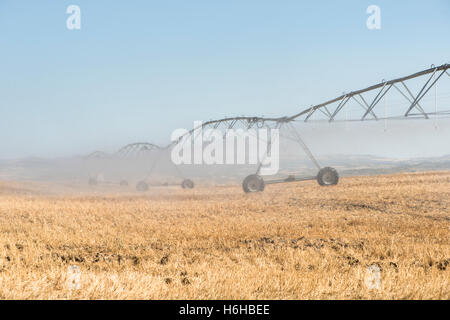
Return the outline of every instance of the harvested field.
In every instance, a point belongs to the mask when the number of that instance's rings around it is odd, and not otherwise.
[[[175,188],[155,188],[144,194],[98,186],[89,191],[53,193],[45,186],[0,181],[0,299],[355,299],[450,299],[450,171],[381,176],[343,178],[335,187],[321,187],[311,181],[267,186],[264,193],[244,194],[239,186],[198,188],[191,190]],[[379,282],[375,287],[368,285],[367,280],[374,265],[379,271]]]

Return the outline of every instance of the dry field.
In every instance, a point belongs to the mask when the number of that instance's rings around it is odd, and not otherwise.
[[[47,187],[37,185],[0,182],[0,299],[7,299],[450,299],[450,172],[417,173],[386,176],[343,178],[337,187],[320,187],[313,181],[268,186],[262,194],[243,194],[239,186],[184,190],[176,188],[155,189],[143,195],[99,187],[91,192],[64,194],[51,193]],[[379,268],[379,281],[375,287],[366,281],[374,276],[369,266]]]

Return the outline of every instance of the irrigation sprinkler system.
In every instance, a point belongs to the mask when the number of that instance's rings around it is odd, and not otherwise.
[[[147,174],[136,183],[136,190],[142,192],[147,191],[150,187],[149,178],[160,160],[164,152],[168,151],[170,147],[163,147],[147,142],[140,142],[126,145],[113,154],[109,154],[99,151],[94,152],[83,158],[84,160],[89,162],[95,166],[95,172],[107,170],[109,166],[111,170],[119,164],[125,162],[129,163],[133,161],[143,162],[150,165]],[[180,184],[170,183],[161,183],[160,186],[169,186],[173,185],[180,186],[185,189],[189,189],[194,188],[194,184],[192,180],[184,178],[179,169],[176,165],[170,162],[179,176],[183,179]],[[88,180],[88,184],[92,186],[98,185],[100,182],[96,175],[91,175]],[[122,177],[119,182],[120,186],[125,187],[129,186],[130,182],[126,177]]]
[[[360,90],[344,93],[338,97],[320,104],[307,108],[300,112],[291,116],[271,118],[259,117],[233,117],[207,121],[186,133],[165,147],[161,147],[150,143],[138,143],[130,144],[120,149],[114,154],[110,155],[97,151],[84,158],[88,161],[94,159],[103,159],[108,157],[125,159],[136,158],[144,158],[149,154],[157,154],[150,166],[150,174],[161,158],[161,154],[186,141],[187,137],[196,139],[195,135],[198,130],[217,129],[221,130],[238,129],[245,131],[253,128],[282,129],[287,129],[290,135],[284,137],[297,143],[317,169],[317,175],[304,177],[291,175],[283,179],[269,179],[265,181],[260,174],[262,162],[258,163],[256,172],[246,177],[242,184],[244,192],[260,192],[264,190],[265,185],[298,181],[317,180],[318,184],[322,186],[336,185],[339,180],[339,173],[332,167],[322,167],[312,153],[293,124],[297,122],[338,122],[423,119],[428,120],[432,118],[445,118],[450,116],[450,110],[438,110],[437,103],[437,83],[447,76],[450,77],[450,63],[439,66],[432,66],[428,69],[400,78],[382,82]],[[389,94],[396,94],[402,101],[397,108],[388,114],[386,106],[386,99]],[[184,178],[178,167],[172,163],[182,181],[180,187],[190,189],[195,185],[192,180]],[[433,111],[423,103],[427,95],[434,86],[434,95]],[[150,187],[145,178],[136,184],[137,191],[146,191]],[[348,107],[353,107],[351,117],[348,116]],[[97,184],[96,179],[90,178],[89,184]],[[124,186],[128,185],[128,181],[122,180],[120,184]],[[266,141],[269,151],[271,144],[270,138]]]

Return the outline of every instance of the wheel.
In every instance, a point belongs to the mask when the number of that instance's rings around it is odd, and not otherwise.
[[[127,180],[121,180],[120,182],[120,186],[124,186],[124,187],[129,185]]]
[[[182,181],[181,186],[184,189],[190,189],[194,188],[194,183],[193,181],[189,179],[186,179]]]
[[[246,177],[243,182],[242,186],[245,193],[257,192],[261,192],[264,190],[265,184],[263,178],[258,175],[254,174]]]
[[[96,178],[89,178],[88,183],[89,185],[94,186],[98,184],[98,182]]]
[[[146,191],[149,189],[149,185],[144,181],[141,181],[137,183],[136,188],[137,191],[145,192]]]
[[[329,167],[321,168],[318,174],[317,177],[318,184],[322,186],[337,185],[339,180],[339,176],[337,171],[333,168]]]

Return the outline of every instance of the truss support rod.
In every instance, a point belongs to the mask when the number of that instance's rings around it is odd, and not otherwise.
[[[437,123],[438,104],[437,99],[437,95],[438,85],[436,82],[435,87],[435,93],[434,91],[435,96],[434,99],[435,97],[434,105],[435,109],[434,124],[436,130],[438,128]]]
[[[359,96],[365,105],[365,106],[359,101],[356,99],[354,95],[352,95],[351,98],[355,101],[366,111],[369,109],[369,106],[364,98],[360,95]],[[373,111],[370,111],[371,115],[375,118],[374,119],[378,120],[377,116],[376,115]]]
[[[324,114],[325,116],[330,117],[331,116],[330,113],[329,113],[327,108],[325,106],[324,109],[328,112],[326,112],[320,108],[318,110]]]
[[[330,118],[329,120],[330,122],[334,120],[334,118],[337,114],[345,105],[348,101],[349,101],[350,97],[344,96],[344,97],[341,101],[333,114]]]
[[[425,91],[425,89],[430,81],[434,77],[435,73],[434,72],[422,89],[419,93],[414,101],[405,114],[405,118],[406,117],[408,116],[410,112],[415,106],[428,92],[436,83],[445,72],[445,69],[439,76],[435,78],[435,79],[431,84]]]
[[[403,81],[401,82],[403,86],[407,91],[411,98],[412,99],[414,99],[414,95],[412,93]],[[417,103],[416,106],[422,113],[426,113],[425,112],[419,103]],[[411,104],[414,101],[410,101]]]
[[[304,121],[305,122],[307,122],[311,116],[315,113],[316,109],[312,108],[310,112],[308,114]]]
[[[416,104],[417,106],[418,100],[422,93],[425,89],[430,81],[432,80],[436,73],[437,69],[436,68],[430,77],[424,85],[418,94],[414,99],[411,105],[407,111],[405,115],[405,117],[408,116],[409,112],[413,109]],[[405,86],[403,82],[402,82],[404,86]],[[431,87],[433,85],[432,83]]]
[[[303,140],[298,132],[295,128],[290,122],[289,124],[289,126],[293,131],[296,137],[296,140],[300,145],[304,151],[316,167],[319,170],[322,168],[308,147]]]
[[[380,96],[384,90],[386,86],[386,81],[383,85],[383,86],[379,92],[378,93],[373,100],[371,104],[366,111],[363,116],[361,120],[364,120],[365,118],[369,113],[369,112],[373,111],[373,109],[376,105],[378,101],[377,100]]]
[[[411,99],[406,96],[395,84],[393,85],[396,90],[410,103],[414,103],[413,102],[414,96],[404,82],[401,82],[402,84],[409,94],[411,98]],[[424,115],[425,119],[428,119],[428,116],[423,109],[419,103],[417,103],[416,106],[417,109]]]
[[[386,94],[390,89],[392,86],[392,84],[385,90],[387,82],[385,84],[375,98],[372,103],[368,110],[365,113],[361,120],[364,120],[368,114],[372,111],[379,102]]]
[[[324,108],[327,113],[329,117],[331,117],[331,113],[330,112],[326,106],[324,106]]]

